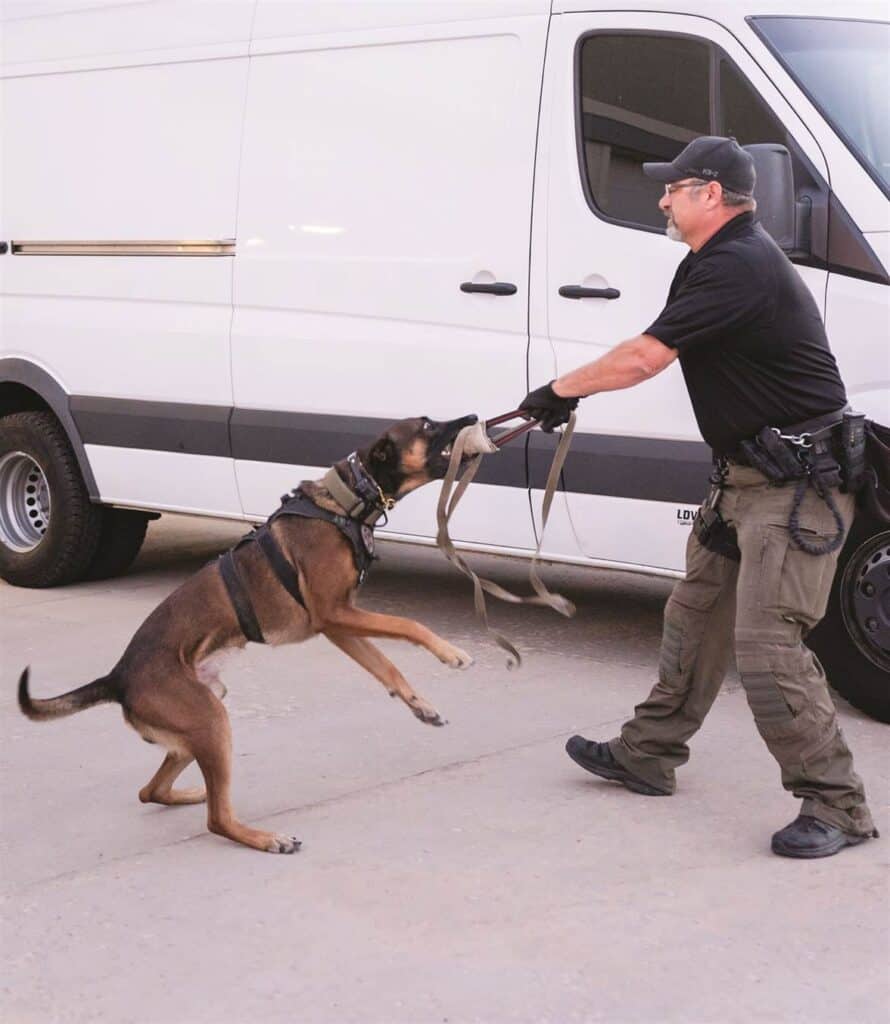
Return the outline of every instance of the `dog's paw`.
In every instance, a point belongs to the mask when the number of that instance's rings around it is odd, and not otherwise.
[[[416,697],[410,703],[411,710],[418,719],[426,724],[439,727],[447,724],[447,720],[442,718],[435,708],[428,704],[422,698]]]
[[[473,665],[474,661],[473,657],[461,649],[453,646],[451,646],[442,661],[451,668],[463,670],[467,669]]]
[[[298,851],[301,846],[301,842],[296,837],[273,834],[267,847],[267,851],[271,853],[292,854]]]

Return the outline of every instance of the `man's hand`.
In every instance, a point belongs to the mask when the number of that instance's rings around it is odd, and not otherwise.
[[[556,427],[568,422],[571,412],[578,406],[578,397],[565,398],[558,395],[552,390],[552,382],[529,392],[518,408],[531,414],[534,418],[539,420],[541,429],[548,433],[552,432]]]

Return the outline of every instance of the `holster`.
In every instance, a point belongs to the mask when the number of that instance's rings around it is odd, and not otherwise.
[[[725,522],[717,510],[706,505],[699,509],[693,522],[693,532],[700,544],[709,551],[716,553],[737,562],[741,561],[741,556],[736,529]]]

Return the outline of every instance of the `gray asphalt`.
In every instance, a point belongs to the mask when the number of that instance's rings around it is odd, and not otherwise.
[[[387,544],[361,599],[368,607],[413,615],[476,656],[473,669],[453,673],[423,651],[397,643],[382,644],[420,692],[450,721],[446,728],[426,727],[325,640],[274,650],[251,646],[224,671],[234,734],[234,800],[244,821],[303,839],[301,853],[280,857],[251,851],[205,832],[203,807],[143,807],[136,794],[159,764],[160,753],[122,725],[119,709],[107,705],[61,721],[32,725],[15,708],[15,683],[27,663],[35,696],[57,694],[105,673],[149,611],[185,577],[245,532],[243,525],[169,516],[154,524],[135,568],[122,579],[49,591],[27,591],[0,584],[3,951],[0,1016],[5,1022],[111,1022],[121,1024],[264,1022],[406,1024],[492,1022],[882,1022],[890,1016],[890,839],[875,840],[822,861],[798,862],[771,856],[768,837],[798,812],[756,732],[737,680],[727,680],[671,799],[643,798],[581,772],[562,752],[569,734],[609,738],[653,682],[667,581],[578,568],[548,567],[546,581],[577,601],[579,616],[567,622],[547,610],[494,606],[491,617],[522,649],[526,663],[512,674],[477,624],[467,583],[433,550]],[[839,702],[841,719],[880,826],[890,837],[888,729]],[[518,587],[528,567],[504,558],[475,557],[479,570]],[[183,784],[200,782],[193,766]]]

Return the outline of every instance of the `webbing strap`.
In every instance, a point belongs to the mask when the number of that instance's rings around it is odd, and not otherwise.
[[[542,525],[539,541],[530,567],[530,580],[536,596],[519,596],[492,582],[477,575],[455,549],[448,532],[448,525],[458,503],[477,472],[484,453],[475,454],[451,495],[468,441],[473,433],[478,433],[478,426],[463,428],[454,443],[448,470],[444,479],[437,509],[438,534],[437,543],[449,561],[473,581],[476,612],[496,644],[508,653],[507,668],[521,666],[521,656],[514,645],[489,625],[484,592],[509,603],[547,606],[567,617],[573,616],[576,610],[572,602],[561,595],[548,591],[536,570],[553,497],[574,431],[576,416],[573,411],[557,448],[546,484],[542,508]]]
[[[248,640],[257,643],[266,643],[257,619],[254,609],[233,557],[233,553],[230,549],[219,558],[220,572],[236,614],[241,629]]]
[[[297,570],[287,559],[268,528],[261,528],[258,532],[256,538],[263,552],[266,556],[278,580],[287,591],[301,606],[306,607],[300,588]]]

